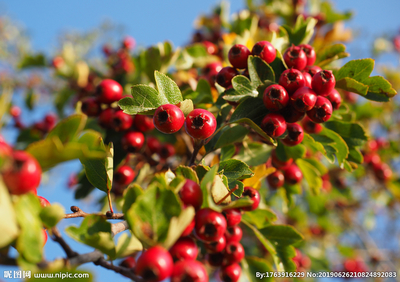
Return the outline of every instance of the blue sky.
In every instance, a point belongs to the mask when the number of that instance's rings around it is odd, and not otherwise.
[[[34,49],[40,51],[52,51],[56,47],[57,37],[61,32],[69,30],[86,31],[96,27],[106,19],[125,27],[125,34],[133,36],[139,45],[148,46],[169,39],[177,46],[187,43],[194,28],[194,20],[200,13],[209,13],[211,9],[218,1],[212,0],[193,1],[177,0],[164,1],[158,0],[136,1],[119,0],[114,2],[102,0],[71,0],[65,1],[43,0],[38,1],[26,0],[0,0],[0,15],[7,15],[21,23],[28,31],[32,41]],[[350,58],[369,57],[370,44],[375,36],[386,33],[393,34],[400,30],[400,0],[387,0],[378,2],[374,0],[338,0],[334,2],[338,11],[349,10],[356,10],[355,17],[346,25],[353,28],[358,36],[354,42],[349,45],[349,53],[356,55]],[[89,206],[85,203],[77,203],[73,198],[73,193],[66,188],[67,178],[71,172],[77,169],[77,162],[69,162],[54,169],[49,173],[48,177],[43,179],[39,194],[45,197],[51,202],[61,202],[68,212],[70,205],[78,205],[87,212],[95,211],[93,207]],[[116,275],[112,272],[93,265],[86,265],[83,269],[89,269],[96,273],[95,281],[105,282],[115,280]],[[47,259],[51,260],[64,255],[60,247],[49,239],[45,249]],[[89,251],[92,249],[74,242],[67,237],[68,242],[81,253]],[[244,6],[244,1],[231,1],[231,12],[235,12]],[[69,220],[61,223],[60,230],[71,223],[78,224],[80,220]],[[8,269],[0,266],[0,280],[2,277],[2,271]],[[118,281],[129,281],[121,277]],[[390,61],[392,57],[387,57],[385,61]]]

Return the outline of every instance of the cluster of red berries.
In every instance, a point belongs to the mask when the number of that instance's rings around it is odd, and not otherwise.
[[[280,160],[277,155],[275,150],[272,150],[271,156],[269,160],[266,164],[267,167],[273,167],[277,170],[271,174],[267,176],[267,181],[269,185],[272,189],[277,189],[281,187],[286,183],[289,185],[294,185],[300,183],[303,178],[303,175],[301,171],[295,163],[293,163],[293,159],[291,158],[286,161]]]
[[[194,139],[203,140],[208,138],[215,132],[217,124],[216,120],[213,114],[207,110],[201,109],[195,109],[187,115],[186,119],[181,109],[174,105],[170,104],[166,104],[157,108],[154,115],[153,119],[154,125],[159,131],[163,133],[170,134],[174,133],[178,131],[185,125],[185,129],[188,134]]]
[[[343,268],[342,271],[347,272],[364,272],[368,271],[368,268],[364,261],[360,258],[354,258],[352,259],[346,259],[343,264]]]
[[[120,48],[116,51],[112,50],[110,46],[106,45],[103,46],[103,52],[105,56],[106,56],[108,60],[108,64],[109,64],[115,76],[116,75],[123,74],[131,72],[134,70],[134,65],[131,57],[129,51],[135,48],[136,42],[134,38],[127,36],[123,40]]]
[[[135,267],[136,274],[148,281],[160,281],[170,277],[172,282],[185,281],[193,281],[204,282],[208,281],[208,275],[204,265],[206,264],[213,268],[219,268],[219,276],[222,281],[235,282],[239,280],[241,273],[241,268],[239,263],[244,257],[244,249],[240,242],[242,235],[242,230],[238,225],[241,221],[242,215],[242,211],[251,211],[258,207],[260,200],[260,195],[257,190],[250,187],[245,187],[242,197],[249,197],[254,203],[250,206],[239,209],[229,209],[220,213],[208,208],[201,209],[203,198],[202,191],[199,185],[195,182],[191,180],[187,180],[179,192],[179,196],[183,203],[184,207],[191,206],[196,210],[196,214],[193,220],[186,228],[179,239],[168,251],[160,246],[151,247],[141,254],[136,263],[133,263],[131,258],[126,262],[123,262]],[[202,262],[196,260],[201,251],[197,246],[196,241],[203,245],[206,253]]]
[[[33,124],[32,129],[38,132],[43,136],[53,129],[55,125],[57,120],[57,116],[53,113],[49,113],[44,117],[42,121],[37,122]],[[14,121],[14,126],[19,129],[24,129],[27,127],[22,123],[21,118],[21,110],[22,109],[17,106],[12,106],[10,109],[10,114],[12,117]]]
[[[393,173],[389,165],[383,162],[382,161],[380,155],[378,154],[379,150],[383,149],[387,149],[391,146],[386,140],[382,138],[378,138],[377,140],[370,140],[367,144],[366,148],[363,152],[364,159],[364,163],[370,168],[371,168],[377,180],[384,182],[388,182],[391,178]]]
[[[311,267],[311,259],[307,256],[303,254],[302,254],[300,250],[296,249],[296,256],[292,258],[296,266],[296,271],[299,272],[304,272]]]

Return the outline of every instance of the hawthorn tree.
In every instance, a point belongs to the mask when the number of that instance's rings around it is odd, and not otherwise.
[[[373,75],[374,59],[349,60],[343,65],[339,60],[350,56],[344,44],[351,39],[351,31],[343,29],[343,22],[351,18],[351,13],[336,12],[329,2],[314,1],[307,6],[303,1],[287,1],[248,2],[248,9],[238,13],[230,20],[224,3],[209,15],[201,17],[190,44],[176,49],[167,41],[145,49],[135,49],[135,40],[127,36],[117,48],[103,45],[104,57],[101,64],[86,55],[94,41],[93,34],[65,38],[57,56],[35,54],[25,47],[26,39],[22,34],[5,37],[7,27],[14,27],[11,21],[3,18],[0,33],[6,40],[2,47],[1,60],[8,69],[1,76],[1,124],[19,129],[17,141],[12,145],[0,140],[1,173],[0,190],[0,209],[2,213],[0,245],[0,265],[18,265],[21,269],[36,272],[72,271],[85,263],[94,263],[136,281],[207,281],[213,277],[222,281],[256,281],[262,278],[272,280],[280,275],[302,278],[305,271],[338,271],[338,277],[365,277],[367,270],[379,271],[376,276],[395,277],[399,259],[398,253],[380,250],[359,217],[366,217],[376,205],[397,216],[400,181],[391,168],[399,154],[398,137],[399,129],[398,104],[394,98],[400,85],[399,70],[385,69],[385,77]],[[36,195],[42,174],[61,163],[79,158],[83,169],[74,182],[76,203],[68,214],[63,206]],[[51,98],[58,114],[49,114],[40,122],[27,125],[20,119],[21,110],[10,100],[13,93],[23,96],[28,109],[35,111],[35,96],[39,89]],[[87,198],[95,188],[103,191],[98,213],[90,214],[80,209],[78,200]],[[48,262],[42,255],[48,235],[64,249],[63,259]],[[95,249],[83,254],[71,248],[62,238],[66,235]],[[56,226],[61,220],[82,217],[80,226],[70,226],[61,232]],[[392,44],[388,39],[379,38],[375,50],[388,53]],[[357,234],[357,239],[345,244],[341,235]],[[18,256],[9,255],[11,247],[17,250]],[[397,36],[392,45],[399,50]]]

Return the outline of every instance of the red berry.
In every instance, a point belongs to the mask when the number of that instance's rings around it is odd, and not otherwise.
[[[41,196],[38,196],[38,197],[40,201],[41,206],[44,207],[49,206],[51,205],[49,201],[45,198]]]
[[[129,185],[134,179],[136,175],[132,168],[128,167],[130,166],[122,165],[124,166],[120,166],[114,173],[113,179],[116,184],[124,186]]]
[[[47,243],[48,237],[48,235],[46,229],[42,229],[42,232],[44,240],[43,246]]]
[[[233,226],[238,224],[241,222],[242,214],[241,216],[241,211],[238,209],[228,209],[223,211],[223,215],[225,216],[227,222],[227,226]]]
[[[202,71],[202,72],[208,79],[211,85],[214,85],[216,77],[219,72],[222,68],[222,66],[221,62],[214,62],[206,65]]]
[[[235,226],[229,226],[226,231],[225,233],[225,237],[227,242],[232,242],[234,241],[239,243],[242,238],[243,233],[241,228],[237,225],[233,225]]]
[[[312,88],[318,95],[325,96],[329,95],[334,88],[336,83],[335,78],[332,72],[333,71],[326,70],[322,70],[314,75],[312,81]]]
[[[286,128],[286,123],[284,118],[282,115],[274,113],[268,113],[264,118],[261,123],[261,129],[268,135],[273,138],[279,137],[280,136],[285,132]]]
[[[174,262],[182,260],[195,260],[198,254],[198,250],[197,246],[195,242],[192,238],[188,237],[180,237],[176,242],[170,249],[169,251],[172,257]]]
[[[342,99],[339,93],[336,89],[333,89],[327,97],[327,99],[331,102],[333,110],[338,110],[341,104],[342,100]]]
[[[219,274],[220,277],[222,281],[236,282],[239,281],[241,274],[241,268],[239,264],[235,263],[224,267],[220,269]]]
[[[65,61],[64,61],[63,57],[59,56],[55,56],[57,57],[54,57],[52,61],[52,65],[55,69],[59,69],[64,65]]]
[[[288,132],[287,136],[283,139],[281,140],[284,145],[289,146],[294,146],[301,143],[304,137],[303,129],[299,124],[295,123],[290,123],[292,124],[287,124],[287,132]]]
[[[12,106],[10,109],[10,113],[13,118],[17,118],[20,117],[21,113],[21,108],[20,108],[17,106]]]
[[[322,131],[323,128],[322,125],[319,124],[314,122],[310,119],[307,117],[305,117],[302,122],[302,124],[304,131],[310,134],[317,134]]]
[[[121,110],[117,110],[113,112],[112,119],[112,129],[113,129],[118,132],[121,131],[125,131],[129,129],[132,126],[133,122],[133,118],[132,116],[125,113]]]
[[[161,148],[161,144],[159,140],[155,137],[149,136],[148,138],[147,136],[146,143],[147,147],[149,150],[151,154],[157,153],[158,154],[160,152]]]
[[[302,72],[303,75],[305,79],[305,86],[311,88],[312,86],[312,77],[309,73],[305,72]]]
[[[135,47],[136,43],[135,39],[133,37],[127,36],[126,36],[123,41],[122,44],[123,47],[127,49],[131,50]]]
[[[291,185],[297,184],[298,182],[299,184],[303,177],[303,175],[300,169],[294,164],[293,164],[286,168],[284,174],[285,178],[285,182],[289,183]]]
[[[306,113],[305,112],[301,112],[296,109],[290,104],[289,104],[279,112],[284,118],[287,123],[292,123],[297,122],[303,119]]]
[[[302,72],[305,73],[307,73],[311,75],[312,78],[316,73],[317,73],[323,70],[318,66],[313,66],[309,65],[305,67]]]
[[[312,109],[316,103],[317,97],[316,93],[310,88],[308,87],[300,87],[290,98],[290,102],[293,107],[297,110],[301,112],[306,112]]]
[[[110,46],[108,45],[103,45],[102,49],[103,53],[106,57],[110,56],[112,54],[112,50]]]
[[[46,130],[46,132],[48,132],[53,129],[57,121],[57,116],[55,114],[49,113],[51,114],[47,114],[44,119],[44,123]]]
[[[239,242],[235,241],[230,241],[232,242],[227,243],[225,249],[225,254],[223,262],[224,265],[230,265],[234,263],[238,263],[244,258],[245,254],[244,248],[243,247]]]
[[[128,132],[123,136],[121,141],[123,149],[128,152],[132,153],[136,153],[140,151],[140,150],[143,146],[144,142],[144,136],[141,132],[137,132],[131,131],[129,132]]]
[[[221,252],[225,249],[226,245],[226,240],[225,236],[221,236],[218,240],[218,241],[207,243],[205,243],[205,247],[207,252],[210,253],[216,253]]]
[[[306,81],[303,75],[299,70],[295,69],[288,69],[283,72],[282,73],[279,79],[279,85],[283,86],[287,91],[289,95],[291,95],[298,89],[306,85]]]
[[[391,179],[393,173],[392,172],[391,168],[385,163],[381,163],[376,165],[373,167],[374,174],[377,179],[381,181],[386,182]]]
[[[381,137],[380,137],[376,139],[377,147],[379,149],[386,149],[390,148],[390,143],[385,138]]]
[[[266,108],[271,111],[277,111],[285,107],[289,101],[289,96],[287,92],[283,86],[279,85],[271,85],[265,89],[263,96],[263,101]]]
[[[162,133],[171,134],[176,132],[180,130],[184,123],[185,119],[184,115],[180,108],[174,105],[170,104],[166,104],[157,108],[153,117],[154,126]]]
[[[163,247],[159,246],[154,246],[143,252],[137,261],[137,264],[135,270],[136,274],[140,276],[147,281],[153,282],[161,281],[171,276],[173,268],[173,261],[171,255]]]
[[[285,169],[290,166],[293,162],[293,159],[291,158],[285,161],[279,159],[277,155],[276,150],[273,150],[271,153],[271,158],[272,164],[275,168],[280,169]]]
[[[284,175],[280,170],[277,170],[271,174],[267,176],[267,181],[270,187],[274,189],[275,189],[279,188],[283,186],[285,180]]]
[[[322,123],[325,122],[331,118],[332,112],[333,111],[331,102],[326,98],[321,96],[318,96],[314,108],[307,112],[307,116],[314,122],[318,123]]]
[[[136,129],[142,132],[147,132],[153,130],[155,126],[154,127],[153,119],[151,116],[143,115],[139,115],[139,114],[134,117],[134,125]]]
[[[194,260],[187,260],[178,262],[174,265],[173,272],[171,278],[171,282],[180,282],[184,281],[195,282],[208,282],[208,275],[202,263],[199,262]]]
[[[219,72],[216,77],[216,82],[221,86],[225,88],[226,88],[232,85],[231,80],[240,73],[234,68],[230,67],[223,67]]]
[[[203,241],[208,242],[213,242],[218,240],[224,233],[226,229],[226,220],[222,214],[212,210],[209,208],[205,208],[200,210],[196,213],[195,220],[195,231],[198,238]]]
[[[194,210],[198,210],[200,209],[203,202],[203,196],[202,191],[199,184],[198,184],[194,181],[187,179],[185,183],[181,189],[180,188],[179,195],[180,197],[185,206],[192,206],[196,209]]]
[[[296,69],[300,71],[304,69],[306,67],[307,63],[307,57],[304,51],[298,46],[296,46],[292,45],[294,46],[288,48],[285,52],[283,56],[283,58],[288,68],[292,68]]]
[[[31,191],[35,192],[40,183],[42,170],[37,160],[28,153],[24,151],[15,151],[12,153],[13,163],[12,167],[3,172],[3,179],[10,193],[10,194],[19,195],[24,194]]]
[[[186,118],[185,127],[186,131],[192,138],[197,139],[203,140],[211,136],[215,132],[217,124],[216,120],[213,114],[206,110],[202,109],[195,109],[188,114]]]
[[[115,110],[112,108],[108,108],[101,112],[98,118],[99,125],[103,127],[103,128],[110,129],[113,127],[112,119],[114,115]]]
[[[117,82],[111,79],[104,79],[97,87],[96,92],[97,97],[98,95],[98,100],[100,103],[109,104],[118,101],[122,98],[123,90],[121,85]]]
[[[171,144],[167,143],[163,143],[165,144],[162,144],[158,153],[161,159],[165,160],[174,155],[175,155],[175,147]]]
[[[272,44],[270,42],[266,41],[259,41],[261,42],[257,42],[253,47],[252,51],[252,55],[257,56],[258,56],[267,63],[269,64],[273,62],[275,60],[276,56],[276,50]]]
[[[343,90],[344,96],[345,101],[351,104],[357,103],[356,102],[358,98],[358,94],[352,92],[344,91]]]
[[[87,97],[82,100],[81,111],[85,114],[90,117],[95,117],[99,115],[101,111],[101,108],[99,103],[95,97]]]
[[[128,257],[124,259],[120,264],[120,266],[132,269],[135,268],[136,264],[136,261],[134,257]]]
[[[222,266],[224,257],[224,253],[222,252],[218,253],[207,253],[206,255],[206,259],[209,265],[213,267],[218,267]]]
[[[208,54],[212,55],[216,55],[218,53],[218,49],[216,45],[213,43],[209,41],[202,41],[202,43],[205,47]]]
[[[250,206],[245,207],[241,208],[242,210],[247,211],[251,211],[257,209],[258,206],[260,202],[260,196],[259,192],[255,189],[251,187],[244,187],[244,192],[242,193],[242,197],[249,197],[253,202],[254,203]]]
[[[182,237],[189,236],[194,228],[195,224],[195,220],[193,217],[193,219],[185,229],[181,235]]]
[[[247,60],[250,54],[251,54],[249,50],[246,46],[240,44],[236,44],[229,50],[228,57],[229,61],[232,65],[234,67],[239,69],[243,69],[247,68]]]
[[[307,44],[302,44],[298,46],[305,52],[307,60],[307,64],[305,65],[309,66],[313,65],[316,59],[316,53],[313,47]]]

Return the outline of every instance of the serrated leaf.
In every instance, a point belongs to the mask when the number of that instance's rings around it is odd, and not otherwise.
[[[255,225],[258,229],[261,229],[269,225],[273,222],[277,220],[277,217],[275,213],[271,210],[267,208],[259,208],[257,209],[252,211],[248,211],[243,214],[242,218],[251,224]]]
[[[346,46],[342,44],[332,44],[334,45],[327,46],[325,47],[317,53],[317,59],[315,65],[317,65],[321,67],[328,64],[333,61],[342,58],[347,57],[350,55],[344,51],[346,51]]]
[[[266,83],[268,81],[275,81],[275,75],[273,69],[264,61],[259,57],[255,56],[249,56],[248,59],[248,65],[249,75],[254,88],[256,88],[261,85]]]
[[[184,209],[178,217],[172,217],[171,220],[166,240],[162,244],[166,249],[170,249],[173,245],[181,236],[183,232],[191,222],[192,222],[195,215],[195,211],[193,207],[189,206]]]
[[[133,115],[155,109],[162,105],[169,103],[167,99],[164,95],[160,95],[155,88],[146,85],[142,85],[138,84],[139,85],[134,85],[131,89],[131,93],[133,98],[127,97],[121,99],[118,103],[119,107],[127,114]]]
[[[237,75],[239,76],[235,76],[232,80],[232,85],[234,89],[238,92],[238,95],[240,95],[244,97],[249,96],[253,97],[257,97],[258,96],[258,92],[257,91],[252,84],[250,80],[246,77],[242,75]]]
[[[124,195],[124,201],[122,209],[123,213],[127,213],[130,208],[135,202],[138,197],[144,193],[143,189],[138,185],[136,184],[132,184],[134,185],[129,185]]]
[[[76,114],[68,117],[60,121],[49,133],[46,138],[47,138],[51,139],[53,136],[57,136],[63,144],[64,144],[73,140],[75,136],[83,130],[86,124],[87,118],[87,116],[82,114]]]
[[[272,148],[266,144],[265,144],[258,142],[246,143],[248,142],[244,143],[242,147],[238,153],[234,158],[240,160],[244,162],[250,166],[257,166],[266,163],[270,155]],[[220,160],[223,161],[223,159]]]
[[[182,101],[182,96],[178,86],[176,84],[172,79],[156,70],[154,76],[155,74],[155,79],[157,87],[159,94],[161,97],[165,97],[169,104],[177,104]]]
[[[247,98],[239,104],[236,108],[231,117],[230,120],[231,123],[244,118],[247,118],[251,120],[255,123],[257,124],[261,124],[262,119],[266,116],[265,115],[269,113],[267,109],[265,107],[261,98]]]
[[[203,201],[202,208],[210,208],[216,211],[220,212],[222,208],[218,206],[217,206],[212,197],[211,191],[216,175],[217,177],[218,165],[214,165],[210,170],[206,172],[202,178],[200,185],[202,190],[203,197]],[[196,170],[197,172],[197,167]]]
[[[349,151],[348,145],[346,143],[340,135],[330,129],[324,128],[320,133],[320,135],[324,135],[330,139],[331,139],[335,142],[328,145],[336,150],[335,154],[338,160],[339,165],[343,168],[344,160],[348,157]],[[332,152],[329,152],[329,147],[324,146],[328,154]]]
[[[195,171],[190,167],[185,166],[181,165],[177,167],[175,172],[177,176],[181,175],[182,176],[186,179],[189,179],[196,182],[197,183],[199,183],[199,180]]]
[[[51,228],[57,225],[57,224],[60,220],[64,218],[65,214],[65,210],[64,207],[59,204],[50,204],[52,205],[46,207],[41,210],[39,215],[43,223],[46,227],[47,228]]]
[[[302,159],[297,159],[296,162],[297,165],[301,171],[311,190],[315,195],[318,195],[321,187],[322,187],[322,181],[320,172],[310,163],[305,161]]]
[[[301,234],[296,231],[292,226],[286,225],[270,225],[258,231],[267,239],[279,245],[284,246],[291,245],[299,242],[303,240],[304,238]]]
[[[261,278],[262,280],[263,281],[274,281],[273,275],[269,275],[266,273],[274,271],[273,270],[273,269],[268,261],[268,260],[262,258],[246,256],[246,258],[241,261],[243,273],[245,274],[248,280],[246,281],[253,282],[260,281]]]
[[[364,96],[367,95],[368,91],[368,85],[366,85],[352,78],[346,77],[342,79],[336,81],[336,88],[338,88],[351,92],[360,94]]]
[[[228,179],[228,181],[232,180],[243,179],[248,178],[254,175],[253,171],[251,170],[247,164],[239,160],[231,159],[232,160],[228,160],[221,162],[220,161],[218,173],[223,173]]]
[[[139,240],[134,236],[135,235],[130,234],[130,237],[127,232],[123,232],[118,239],[118,241],[115,248],[116,249],[116,253],[115,258],[122,258],[133,254],[136,252],[143,250],[143,247]]]
[[[1,178],[0,181],[0,213],[5,215],[0,222],[0,229],[2,233],[0,237],[0,249],[10,244],[17,236],[19,232],[17,222],[16,213],[12,205],[10,195]]]
[[[317,20],[311,17],[306,18],[305,20],[303,15],[299,15],[297,18],[295,25],[293,28],[288,25],[282,25],[282,28],[285,29],[288,35],[289,39],[289,44],[299,45],[302,44],[307,44],[311,38],[314,32],[314,28],[317,23]]]

